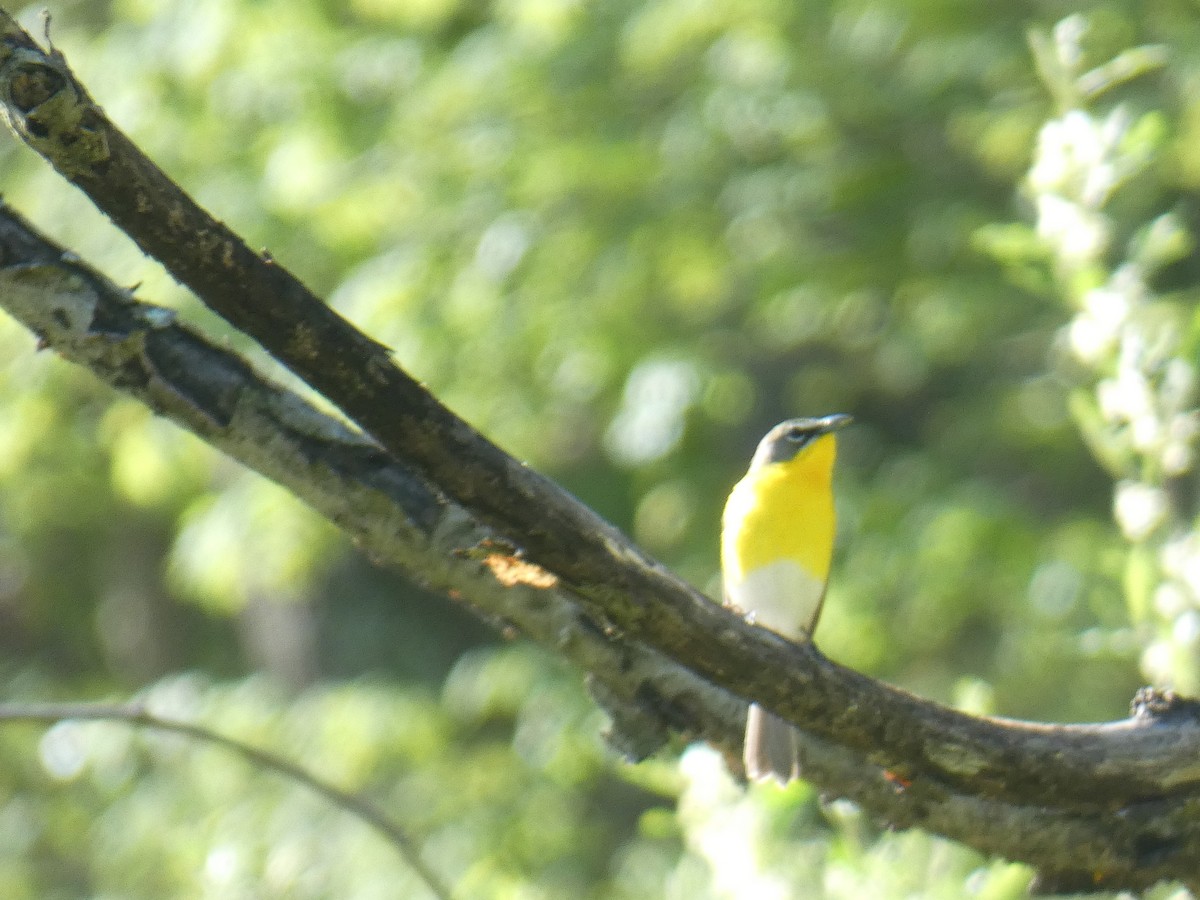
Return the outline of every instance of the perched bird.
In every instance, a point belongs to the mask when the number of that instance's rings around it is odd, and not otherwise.
[[[760,442],[745,476],[732,488],[722,516],[721,557],[725,603],[742,611],[749,620],[797,642],[809,639],[817,623],[826,589],[835,534],[835,517],[832,476],[836,453],[836,431],[851,423],[851,416],[839,414],[818,418],[791,419],[774,426]],[[774,778],[783,784],[799,776],[798,750],[794,727],[753,704],[748,713],[744,750],[745,774],[756,782]]]

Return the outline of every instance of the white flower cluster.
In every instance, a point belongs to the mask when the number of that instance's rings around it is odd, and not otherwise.
[[[1187,250],[1191,240],[1182,224],[1169,213],[1135,230],[1108,207],[1131,179],[1155,166],[1158,143],[1145,136],[1152,130],[1121,105],[1100,116],[1089,110],[1085,92],[1058,91],[1059,98],[1072,98],[1062,115],[1042,127],[1027,184],[1036,212],[1036,232],[1053,259],[1059,286],[1076,311],[1063,336],[1071,354],[1095,378],[1090,437],[1098,456],[1115,475],[1114,518],[1131,547],[1127,584],[1144,597],[1130,596],[1131,608],[1157,620],[1156,636],[1141,659],[1147,675],[1158,682],[1194,689],[1200,686],[1196,649],[1200,642],[1200,538],[1193,532],[1194,500],[1172,489],[1173,481],[1193,469],[1200,426],[1197,409],[1197,371],[1183,348],[1185,321],[1178,309],[1148,287],[1155,270]],[[1080,42],[1087,30],[1075,16],[1055,29],[1053,47],[1059,74],[1082,83]],[[1116,245],[1116,234],[1136,230],[1126,246]]]

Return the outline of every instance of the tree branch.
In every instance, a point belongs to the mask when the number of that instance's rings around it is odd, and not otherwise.
[[[807,730],[809,777],[902,826],[916,825],[1036,866],[1048,883],[1139,889],[1165,877],[1195,880],[1200,867],[1200,726],[1191,703],[1148,695],[1132,719],[1100,725],[1049,725],[972,717],[919,699],[831,663],[810,644],[798,646],[746,623],[676,578],[578,501],[481,438],[396,366],[381,347],[326,307],[273,260],[253,253],[229,230],[202,211],[111,124],[70,73],[59,53],[45,54],[6,14],[0,13],[0,99],[14,130],[199,296],[341,408],[372,440],[314,412],[277,388],[243,388],[254,377],[245,364],[126,296],[61,254],[31,264],[4,250],[0,296],[17,296],[30,325],[43,339],[90,366],[108,359],[107,378],[171,415],[170,396],[185,401],[177,417],[196,431],[287,486],[359,538],[380,558],[401,564],[544,640],[591,672],[619,722],[689,729],[729,746],[742,704],[704,681],[757,701]],[[240,439],[252,427],[279,428],[282,446]],[[329,495],[332,485],[357,487],[363,506]],[[210,360],[215,380],[197,383],[197,356]],[[277,454],[300,469],[284,472],[267,457]],[[658,738],[637,737],[630,746],[647,747]],[[472,552],[438,556],[449,545]],[[440,500],[431,483],[461,506]]]

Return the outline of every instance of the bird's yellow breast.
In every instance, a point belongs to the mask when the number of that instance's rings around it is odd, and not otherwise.
[[[828,577],[835,533],[835,520],[832,490],[832,472],[836,450],[835,437],[824,434],[790,460],[753,467],[733,489],[726,504],[722,526],[722,566],[726,582],[740,582],[760,567],[783,560],[798,563],[809,576],[823,586]]]

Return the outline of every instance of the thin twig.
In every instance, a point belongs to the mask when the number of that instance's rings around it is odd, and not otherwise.
[[[175,733],[232,751],[253,765],[270,770],[307,788],[331,803],[370,825],[387,840],[424,882],[438,900],[451,900],[452,892],[422,859],[414,841],[402,827],[371,802],[341,789],[319,778],[300,766],[270,751],[254,746],[195,723],[163,718],[138,705],[69,702],[65,703],[0,703],[0,722],[31,722],[54,724],[69,720],[116,721],[139,727]]]

